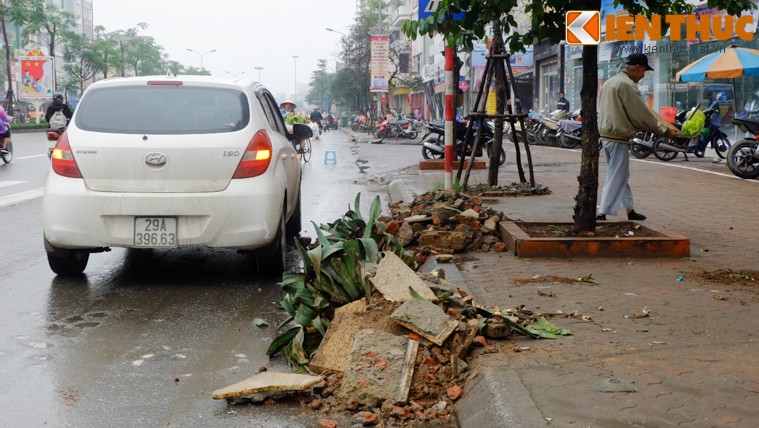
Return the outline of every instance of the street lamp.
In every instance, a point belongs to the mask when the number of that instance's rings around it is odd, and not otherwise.
[[[209,53],[212,53],[218,51],[215,49],[201,53],[195,51],[189,48],[187,48],[187,51],[194,53],[200,57],[200,70],[202,73],[203,67],[203,56]]]
[[[261,70],[264,68],[260,66],[256,66],[258,67],[254,67],[254,69],[258,70],[258,81],[261,82]]]
[[[339,31],[335,30],[331,28],[325,28],[326,31],[334,32],[343,35],[345,37],[349,37],[346,34]]]
[[[300,56],[296,55],[291,56],[294,60],[294,98],[298,99],[297,98],[297,59]]]

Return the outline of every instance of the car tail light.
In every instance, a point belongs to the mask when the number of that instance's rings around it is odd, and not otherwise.
[[[59,139],[51,155],[53,171],[59,175],[72,178],[82,178],[82,176],[72,152],[69,142],[68,135],[65,131]]]
[[[234,174],[232,178],[247,178],[259,176],[267,170],[270,164],[272,156],[272,144],[270,139],[265,130],[259,130],[253,137],[248,145]]]

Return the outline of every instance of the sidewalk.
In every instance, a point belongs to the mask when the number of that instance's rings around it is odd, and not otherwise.
[[[755,427],[759,425],[759,284],[747,285],[708,283],[695,274],[718,269],[755,270],[754,254],[759,245],[759,219],[756,215],[758,183],[713,173],[730,173],[724,165],[711,165],[710,158],[661,162],[652,157],[644,161],[631,160],[631,186],[636,199],[635,210],[649,216],[643,224],[679,232],[691,238],[691,258],[676,259],[520,259],[510,254],[473,252],[459,258],[457,265],[478,303],[506,308],[524,305],[535,312],[552,313],[560,310],[575,317],[553,318],[553,323],[573,331],[573,336],[538,341],[519,337],[489,345],[498,352],[479,356],[474,362],[476,377],[458,404],[460,426],[558,427],[675,426],[698,427]],[[549,196],[507,197],[486,201],[512,219],[572,222],[580,163],[580,151],[532,146],[536,182],[553,190]],[[412,166],[397,173],[388,189],[392,201],[429,191],[443,178],[443,171],[422,171]],[[499,176],[500,185],[518,181],[513,146],[509,144],[506,163]],[[574,279],[591,275],[599,284],[563,284],[550,277]],[[486,171],[474,171],[470,184],[486,182]],[[599,194],[607,167],[601,160]],[[695,164],[711,169],[712,174],[693,170]],[[555,297],[539,296],[538,291],[552,291]],[[632,314],[648,312],[648,316],[637,318]],[[522,352],[514,352],[519,347],[530,347]],[[610,217],[610,221],[627,219]]]

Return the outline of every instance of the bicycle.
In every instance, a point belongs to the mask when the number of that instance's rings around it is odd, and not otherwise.
[[[301,141],[298,147],[297,152],[302,160],[306,163],[310,161],[312,151],[310,138],[309,140],[308,138]]]
[[[11,162],[13,158],[13,146],[12,141],[9,141],[7,149],[0,149],[0,156],[5,164],[7,164]]]

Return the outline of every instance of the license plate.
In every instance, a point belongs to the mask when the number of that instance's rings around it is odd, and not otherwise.
[[[177,219],[174,217],[135,217],[134,238],[134,247],[141,247],[152,248],[161,247],[177,247]]]

